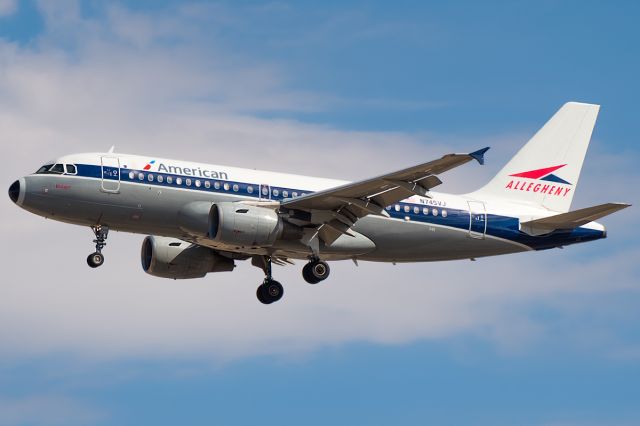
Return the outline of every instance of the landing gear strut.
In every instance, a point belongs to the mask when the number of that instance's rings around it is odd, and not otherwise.
[[[303,268],[302,273],[303,277],[308,283],[312,284],[316,284],[324,280],[328,277],[330,273],[330,269],[329,265],[325,262],[317,258],[311,258],[309,262]]]
[[[260,265],[265,273],[265,278],[262,284],[257,289],[257,297],[260,302],[264,304],[271,304],[281,299],[284,292],[283,286],[278,282],[273,279],[271,270],[272,268],[271,256],[261,256],[259,260],[263,263]]]
[[[97,225],[91,227],[91,228],[96,238],[92,241],[95,243],[96,251],[87,257],[87,264],[92,268],[96,268],[100,266],[104,263],[104,257],[101,252],[106,245],[106,240],[108,236],[109,228],[106,226]]]

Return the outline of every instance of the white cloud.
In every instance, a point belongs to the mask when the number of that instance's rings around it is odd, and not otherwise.
[[[138,259],[141,236],[112,233],[106,252],[107,264],[98,270],[89,270],[83,260],[91,248],[91,231],[41,219],[20,210],[6,200],[0,207],[3,242],[0,253],[3,270],[8,271],[0,290],[0,353],[6,357],[63,353],[94,358],[191,356],[220,359],[259,354],[288,354],[346,342],[369,341],[390,344],[469,333],[494,341],[507,350],[515,350],[545,335],[545,326],[526,311],[531,304],[543,304],[563,312],[569,303],[595,304],[599,295],[628,292],[637,275],[638,248],[615,254],[616,233],[593,250],[583,247],[466,262],[408,265],[363,264],[357,269],[349,262],[334,264],[331,280],[315,287],[302,284],[300,266],[276,269],[277,276],[286,286],[286,300],[265,308],[254,299],[261,272],[244,262],[233,274],[217,274],[198,281],[166,281],[142,274]],[[0,42],[0,126],[2,157],[11,159],[0,172],[5,183],[36,168],[43,161],[68,152],[103,150],[115,143],[120,151],[209,160],[216,163],[346,178],[364,177],[469,147],[451,138],[395,132],[344,131],[327,125],[312,125],[291,120],[259,118],[252,112],[325,109],[328,97],[289,90],[285,73],[277,66],[249,60],[216,45],[209,51],[195,41],[199,33],[188,25],[193,16],[188,7],[176,17],[162,16],[153,20],[121,8],[111,9],[106,20],[90,20],[80,17],[77,8],[61,8],[51,2],[43,2],[48,30],[33,48]],[[620,158],[610,155],[579,193],[584,203],[606,201],[612,193],[627,196],[613,185],[606,195],[595,190],[605,183],[639,178],[630,162],[616,172]],[[483,169],[473,165],[446,175],[447,188],[471,190],[500,166],[496,163]],[[499,152],[499,148],[524,136],[500,136],[490,143]],[[631,216],[624,212],[606,222],[613,225],[629,223]],[[156,39],[170,36],[190,41],[162,46]],[[582,257],[600,251],[603,256],[583,266]],[[477,139],[472,147],[485,145]]]
[[[13,14],[17,11],[17,0],[0,0],[0,17],[4,17],[9,16]]]
[[[23,425],[36,424],[59,425],[84,425],[96,423],[104,418],[104,414],[96,409],[69,397],[54,395],[34,395],[25,397],[13,398],[0,396],[0,425]]]

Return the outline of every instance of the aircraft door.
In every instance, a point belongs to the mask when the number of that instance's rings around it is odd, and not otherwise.
[[[479,239],[484,239],[486,234],[487,224],[487,216],[484,202],[474,201],[468,201],[470,222],[469,223],[469,237]]]
[[[262,201],[269,201],[271,198],[271,189],[269,185],[267,184],[260,184],[260,191],[259,200]]]
[[[112,156],[101,156],[101,187],[102,191],[112,193],[119,193],[120,187],[120,162],[118,157]]]

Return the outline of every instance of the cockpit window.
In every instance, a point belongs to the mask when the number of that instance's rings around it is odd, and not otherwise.
[[[48,164],[39,168],[36,172],[36,174],[43,174],[48,173],[49,169],[54,165],[52,164]]]
[[[54,164],[54,166],[50,168],[49,173],[57,174],[61,174],[65,172],[63,164]]]
[[[36,170],[36,174],[61,174],[65,173],[65,168],[63,164],[49,164],[42,166],[37,172]]]
[[[67,175],[68,174],[76,174],[77,172],[76,166],[72,164],[66,164],[65,166]]]

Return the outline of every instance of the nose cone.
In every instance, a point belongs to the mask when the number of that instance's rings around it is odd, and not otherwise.
[[[20,191],[21,187],[20,183],[17,179],[10,187],[8,191],[9,196],[11,200],[15,203],[17,203],[20,195]]]

